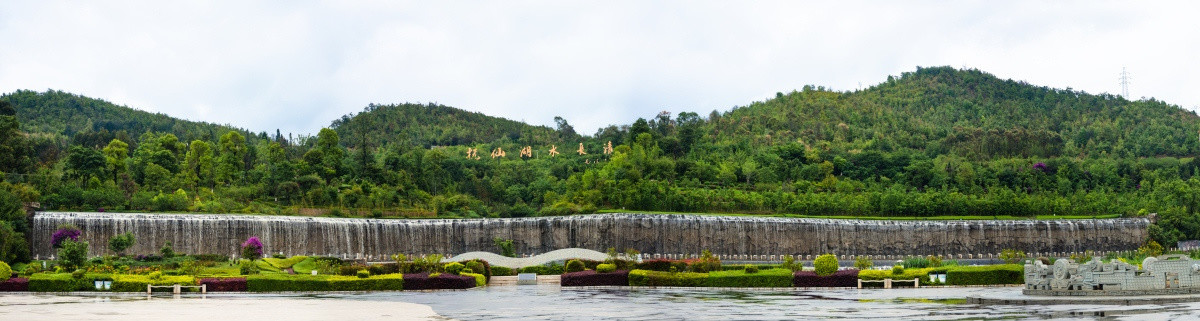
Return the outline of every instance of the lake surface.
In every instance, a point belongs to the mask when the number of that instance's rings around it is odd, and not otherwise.
[[[556,285],[497,286],[457,291],[305,294],[221,294],[173,296],[169,295],[99,294],[67,295],[41,294],[0,294],[0,320],[100,319],[105,320],[177,319],[213,320],[214,313],[240,319],[268,319],[286,314],[288,320],[361,320],[384,319],[437,320],[447,319],[476,320],[789,320],[801,319],[890,320],[1096,319],[1123,320],[1200,319],[1200,303],[1122,306],[1108,305],[1047,305],[1019,306],[966,304],[964,297],[997,293],[1017,295],[1021,288],[937,288],[874,290],[836,289],[828,290],[779,289],[775,290],[740,289],[736,290],[669,288],[563,288]]]

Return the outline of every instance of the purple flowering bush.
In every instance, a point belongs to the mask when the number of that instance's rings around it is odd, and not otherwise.
[[[53,248],[57,248],[61,247],[62,242],[66,240],[78,241],[78,240],[82,233],[79,229],[73,226],[60,226],[52,235],[52,244]]]
[[[255,236],[250,236],[242,245],[242,254],[243,258],[252,260],[256,260],[261,258],[263,253],[263,245],[259,239],[259,238]]]
[[[1042,172],[1048,172],[1049,170],[1048,166],[1043,162],[1039,162],[1035,164],[1034,163],[1033,168]]]

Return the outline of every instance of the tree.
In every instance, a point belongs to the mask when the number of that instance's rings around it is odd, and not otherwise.
[[[214,166],[214,159],[212,147],[208,142],[200,140],[194,140],[189,144],[189,148],[185,157],[185,169],[189,178],[194,182],[202,186],[213,186]]]
[[[105,157],[101,152],[94,149],[76,145],[70,148],[67,160],[67,169],[70,177],[77,179],[85,179],[91,177],[106,178],[105,171],[108,163]]]
[[[344,158],[344,151],[339,144],[339,138],[337,132],[328,128],[322,128],[318,134],[317,144],[315,150],[320,152],[321,160],[320,164],[311,164],[314,165],[319,165],[320,170],[318,174],[327,181],[339,175],[343,158]]]
[[[57,252],[59,265],[68,270],[73,270],[81,268],[85,265],[88,253],[89,244],[85,241],[77,241],[68,239],[68,240],[63,241]]]
[[[556,125],[556,129],[558,133],[560,139],[570,139],[577,138],[578,135],[572,126],[565,119],[560,116],[555,116],[554,121]]]
[[[130,232],[125,233],[114,236],[109,239],[108,244],[109,249],[115,253],[120,256],[124,256],[124,252],[135,244],[135,239],[134,235]]]
[[[102,150],[106,160],[108,170],[113,174],[114,181],[120,173],[123,173],[127,170],[126,165],[126,160],[128,157],[128,153],[129,145],[121,140],[114,138]]]
[[[30,155],[31,150],[25,137],[20,131],[20,125],[17,120],[15,110],[8,101],[0,100],[0,173],[23,173],[27,172],[31,164]]]
[[[232,184],[244,178],[244,158],[247,154],[247,150],[245,137],[235,131],[230,131],[221,136],[218,147],[219,160],[216,167],[216,182],[224,184]]]

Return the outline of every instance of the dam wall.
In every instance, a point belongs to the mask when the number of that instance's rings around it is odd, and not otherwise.
[[[242,241],[257,235],[264,244],[264,252],[291,255],[322,255],[384,259],[393,254],[454,254],[476,251],[499,252],[493,238],[512,239],[518,254],[537,254],[565,248],[585,248],[603,252],[610,247],[662,254],[696,254],[706,249],[720,255],[815,255],[832,252],[841,255],[973,255],[999,253],[1005,249],[1017,249],[1032,253],[1051,253],[1134,250],[1146,240],[1150,219],[1040,220],[961,220],[945,221],[821,219],[690,215],[628,214],[605,214],[547,217],[484,219],[365,219],[219,214],[147,214],[123,213],[37,212],[32,218],[31,250],[34,257],[47,258],[55,254],[49,239],[59,224],[72,224],[83,230],[82,239],[90,242],[92,255],[111,254],[105,247],[110,236],[132,231],[137,241],[127,254],[155,254],[169,240],[177,253],[238,255]]]

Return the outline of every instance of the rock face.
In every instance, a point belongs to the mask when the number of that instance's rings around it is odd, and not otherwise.
[[[194,254],[208,253],[238,255],[240,243],[252,235],[262,238],[265,253],[283,253],[289,255],[318,255],[386,257],[392,253],[421,254],[435,253],[452,254],[479,251],[498,252],[493,238],[512,239],[518,254],[543,253],[562,248],[583,248],[603,251],[610,247],[635,249],[645,253],[695,254],[707,249],[722,255],[813,255],[832,252],[843,255],[947,255],[997,253],[1008,248],[1040,253],[1133,250],[1147,238],[1149,219],[974,221],[886,221],[638,214],[607,214],[533,218],[394,220],[212,214],[147,214],[39,212],[33,217],[32,253],[44,259],[54,254],[49,238],[59,224],[71,223],[83,230],[83,239],[90,241],[92,255],[105,254],[108,237],[132,231],[138,241],[128,254],[155,254],[164,243],[171,240],[176,252]]]

